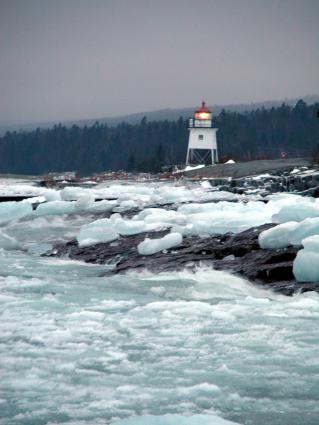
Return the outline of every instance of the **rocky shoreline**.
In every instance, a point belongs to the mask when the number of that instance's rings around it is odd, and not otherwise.
[[[92,246],[80,248],[76,240],[56,245],[46,256],[62,257],[67,256],[71,259],[97,264],[111,264],[115,267],[109,273],[116,274],[134,270],[138,271],[145,269],[155,272],[163,272],[187,268],[193,270],[200,265],[212,266],[216,269],[227,271],[240,275],[257,284],[266,288],[270,288],[285,295],[292,295],[299,292],[315,291],[319,293],[319,283],[298,283],[295,279],[292,272],[293,263],[299,248],[291,247],[274,250],[264,250],[259,247],[258,240],[259,233],[276,225],[274,224],[267,224],[251,228],[235,235],[228,234],[202,238],[196,236],[184,238],[183,243],[172,249],[147,256],[141,256],[137,250],[137,245],[147,237],[154,238],[162,237],[169,232],[168,230],[156,232],[141,233],[137,235],[122,237],[115,241],[107,243],[100,243]]]

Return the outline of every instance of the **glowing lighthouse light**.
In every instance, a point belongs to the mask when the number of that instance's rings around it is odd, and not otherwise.
[[[218,129],[212,127],[212,112],[206,107],[205,102],[202,102],[202,106],[194,112],[194,118],[190,118],[189,123],[189,138],[186,162],[187,165],[208,164],[215,164],[218,160],[217,143],[216,134]]]

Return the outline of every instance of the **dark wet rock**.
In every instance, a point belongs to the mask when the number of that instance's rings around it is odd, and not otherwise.
[[[183,243],[172,249],[147,256],[140,256],[137,250],[137,245],[147,237],[156,238],[163,237],[169,230],[145,233],[132,236],[122,237],[116,241],[108,243],[100,243],[90,247],[80,248],[75,240],[65,244],[57,245],[47,256],[67,256],[72,259],[81,260],[89,263],[106,264],[114,264],[114,269],[109,273],[122,273],[131,270],[141,270],[145,268],[154,272],[160,272],[178,270],[186,268],[193,270],[199,265],[210,265],[219,270],[224,270],[243,276],[251,281],[286,295],[314,290],[319,292],[319,283],[297,283],[293,275],[292,268],[298,249],[293,247],[275,250],[263,250],[259,248],[258,239],[260,232],[276,225],[274,224],[267,224],[251,228],[236,235],[228,234],[202,238],[196,236],[184,238]]]

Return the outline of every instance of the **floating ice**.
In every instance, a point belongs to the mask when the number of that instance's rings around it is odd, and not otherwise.
[[[317,234],[306,238],[302,240],[302,244],[304,248],[299,251],[294,261],[293,268],[293,272],[295,277],[297,281],[304,282],[319,282],[319,235]]]
[[[138,246],[138,250],[139,254],[144,255],[151,255],[166,249],[169,249],[178,245],[182,243],[183,238],[180,233],[175,232],[168,234],[162,238],[156,239],[151,239],[147,238],[142,242]]]

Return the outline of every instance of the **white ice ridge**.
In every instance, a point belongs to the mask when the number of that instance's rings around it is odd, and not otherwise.
[[[138,251],[140,255],[151,255],[161,251],[175,247],[182,243],[183,238],[180,233],[174,232],[175,233],[170,233],[165,236],[161,238],[155,239],[151,239],[147,238],[142,242],[138,246]]]
[[[319,217],[317,218],[308,218],[300,222],[292,221],[286,223],[280,224],[270,229],[264,231],[260,233],[259,238],[259,244],[261,248],[266,249],[277,249],[287,247],[291,245],[296,246],[301,246],[304,239],[310,236],[319,234]]]
[[[185,416],[177,414],[167,414],[158,416],[149,415],[132,417],[118,421],[113,425],[238,425],[240,424],[230,421],[229,421],[215,415],[209,414],[205,415],[201,414],[197,414],[189,416]]]
[[[319,235],[315,235],[306,238],[302,240],[302,244],[304,248],[300,250],[297,254],[296,258],[293,265],[293,272],[295,277],[297,281],[302,282],[319,282]]]

